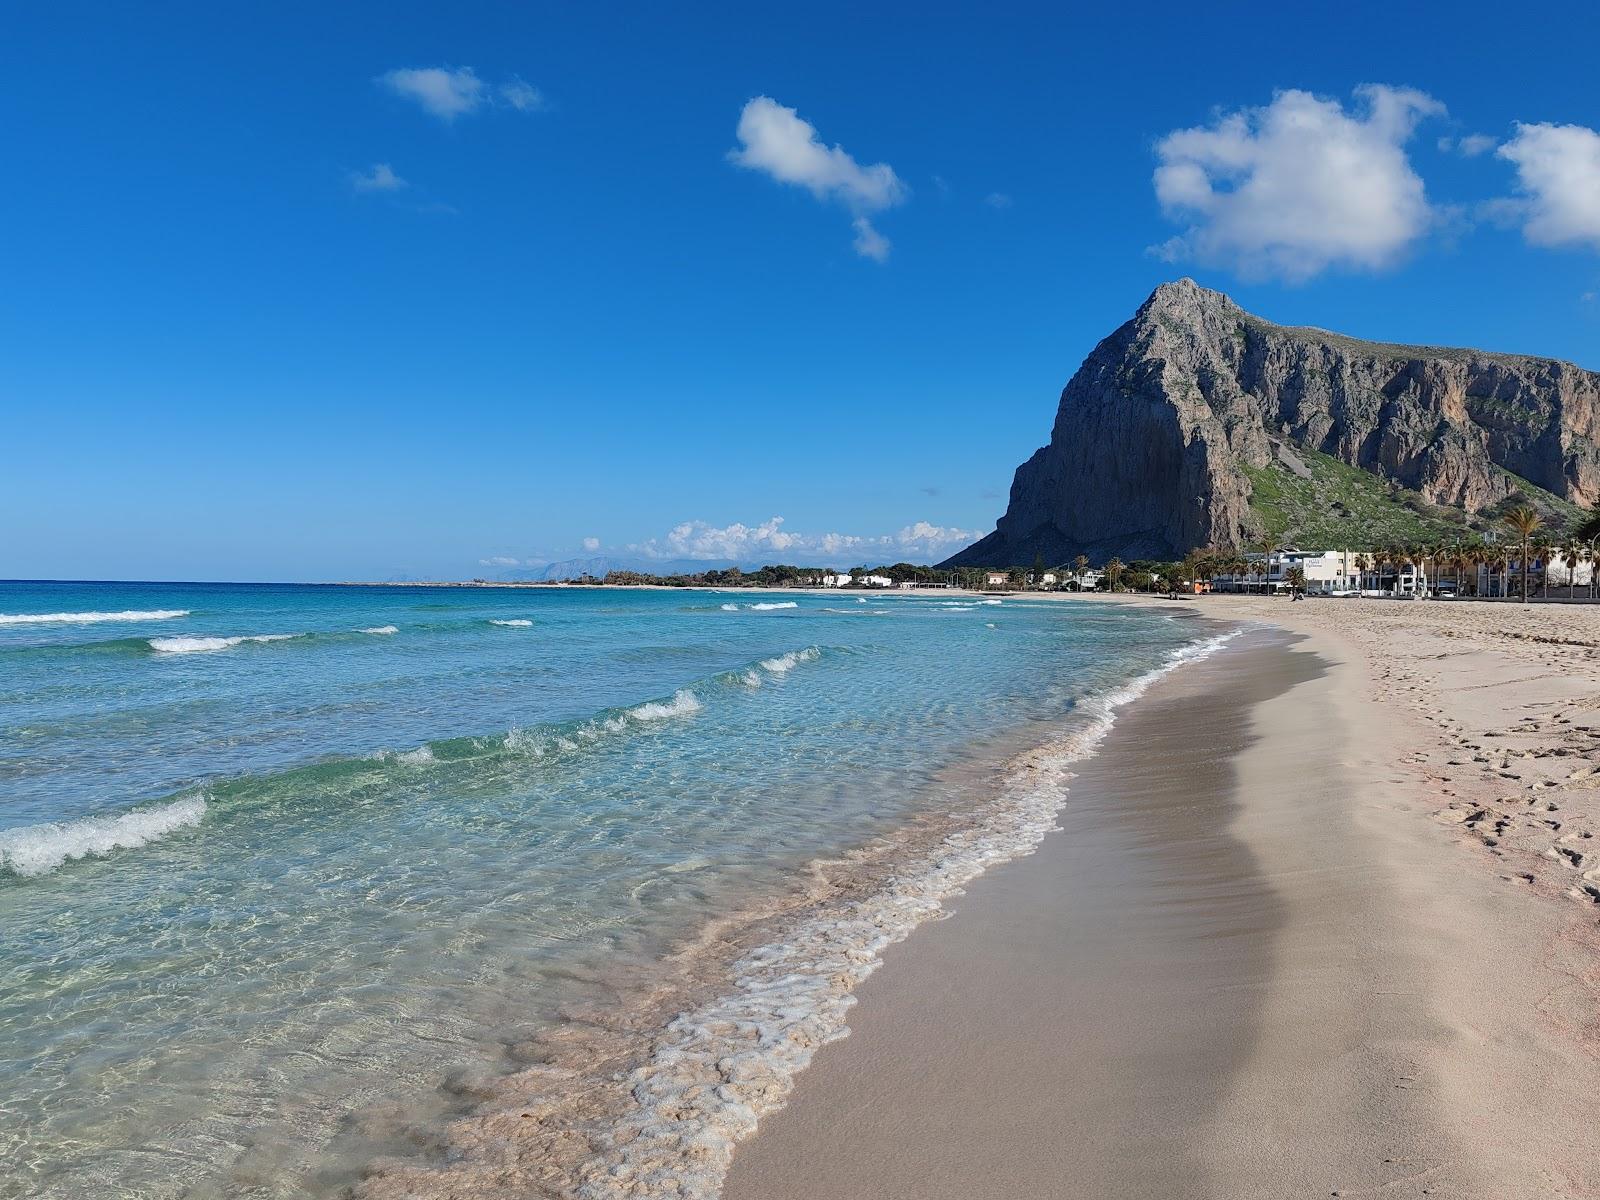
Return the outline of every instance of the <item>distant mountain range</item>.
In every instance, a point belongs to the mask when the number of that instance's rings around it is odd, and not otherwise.
[[[1564,362],[1520,355],[1366,342],[1317,329],[1279,326],[1245,312],[1228,297],[1187,280],[1160,285],[1131,320],[1097,345],[1062,393],[1050,441],[1016,471],[1007,509],[994,532],[940,565],[996,567],[1065,562],[1076,556],[1173,559],[1198,546],[1242,547],[1265,535],[1308,548],[1359,547],[1395,542],[1446,540],[1493,526],[1505,507],[1528,503],[1560,526],[1600,499],[1600,376]]]

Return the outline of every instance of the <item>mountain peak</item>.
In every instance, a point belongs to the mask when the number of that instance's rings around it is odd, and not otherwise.
[[[1600,500],[1600,376],[1549,359],[1363,341],[1320,330],[1279,326],[1248,314],[1226,295],[1185,278],[1159,285],[1129,322],[1098,344],[1062,393],[1051,440],[1017,471],[1006,512],[992,534],[948,561],[953,565],[1002,566],[1066,562],[1074,556],[1173,559],[1198,546],[1241,547],[1265,535],[1357,545],[1456,537],[1485,524],[1513,497],[1543,506],[1557,523]],[[1319,478],[1279,478],[1278,464],[1292,460],[1315,463]]]
[[[1190,277],[1183,277],[1157,286],[1139,310],[1139,314],[1160,310],[1192,310],[1197,308],[1239,310],[1239,306],[1223,292],[1203,287]]]

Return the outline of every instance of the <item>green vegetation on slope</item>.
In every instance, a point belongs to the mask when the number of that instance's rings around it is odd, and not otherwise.
[[[1581,514],[1579,508],[1507,471],[1505,478],[1518,493],[1490,511],[1473,515],[1453,507],[1435,505],[1416,492],[1395,486],[1375,475],[1309,448],[1291,443],[1290,452],[1307,468],[1305,477],[1277,458],[1264,468],[1243,468],[1252,485],[1251,507],[1264,532],[1279,541],[1304,547],[1345,548],[1455,541],[1496,526],[1501,511],[1520,502],[1531,504],[1554,530],[1565,528]]]

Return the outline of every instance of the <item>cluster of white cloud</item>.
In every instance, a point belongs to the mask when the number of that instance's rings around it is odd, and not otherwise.
[[[1402,149],[1423,117],[1444,113],[1444,105],[1417,90],[1368,85],[1357,89],[1358,112],[1347,112],[1339,102],[1298,90],[1280,91],[1269,105],[1221,115],[1211,126],[1174,131],[1158,142],[1155,190],[1165,214],[1189,226],[1159,249],[1163,256],[1229,265],[1252,277],[1275,275],[1301,281],[1334,264],[1374,269],[1389,265],[1429,228],[1433,215],[1421,181]]]
[[[1431,230],[1452,223],[1459,211],[1432,204],[1405,150],[1421,120],[1446,114],[1444,104],[1417,89],[1363,84],[1351,107],[1301,90],[1280,91],[1267,106],[1220,113],[1210,125],[1174,131],[1158,141],[1154,187],[1164,214],[1186,228],[1153,251],[1170,261],[1188,259],[1229,267],[1244,275],[1302,281],[1330,268],[1378,270],[1395,265]],[[1517,124],[1515,135],[1503,143],[1483,132],[1437,138],[1438,151],[1476,160],[1492,152],[1516,167],[1518,195],[1481,205],[1480,213],[1520,224],[1529,244],[1600,248],[1600,133],[1581,125]]]
[[[544,98],[538,90],[515,75],[493,87],[481,79],[471,67],[394,68],[378,77],[375,82],[397,95],[412,101],[434,116],[446,122],[488,107],[502,107],[521,112],[534,112],[544,108]]]
[[[1498,156],[1515,164],[1521,198],[1515,204],[1527,241],[1544,246],[1582,245],[1600,250],[1600,133],[1581,125],[1519,124],[1516,135],[1497,150]]]
[[[502,108],[524,113],[537,112],[545,107],[544,96],[535,88],[514,74],[498,84],[491,85],[478,76],[472,67],[448,67],[396,68],[376,77],[373,83],[395,95],[417,104],[426,112],[448,124],[461,117],[486,108]],[[358,193],[394,193],[411,186],[387,163],[376,163],[366,170],[349,172],[348,178],[351,188]],[[437,202],[415,205],[416,211],[454,213],[455,208]]]
[[[783,529],[784,519],[776,516],[755,526],[736,523],[720,528],[703,521],[686,521],[674,527],[664,537],[629,546],[628,550],[648,558],[751,561],[765,557],[834,556],[873,554],[920,557],[941,556],[951,549],[968,544],[982,535],[976,532],[919,521],[892,534],[865,536],[831,532],[819,534],[792,533]]]
[[[797,111],[763,95],[750,100],[742,110],[736,133],[741,145],[728,153],[731,161],[743,167],[762,172],[780,182],[807,188],[819,201],[838,201],[852,212],[855,235],[855,252],[880,263],[888,258],[891,242],[874,228],[868,215],[903,203],[910,191],[887,162],[862,166],[840,146],[825,146],[812,125],[798,116]]]

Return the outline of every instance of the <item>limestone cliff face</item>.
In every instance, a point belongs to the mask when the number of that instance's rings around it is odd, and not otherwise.
[[[1366,343],[1319,330],[1278,326],[1246,313],[1224,295],[1184,280],[1160,286],[1131,320],[1097,346],[1063,391],[1050,441],[1016,471],[1008,507],[995,532],[949,560],[949,565],[1026,565],[1038,557],[1055,564],[1082,553],[1094,560],[1177,557],[1196,546],[1242,546],[1261,532],[1250,508],[1251,484],[1241,465],[1264,467],[1282,438],[1308,446],[1442,503],[1474,514],[1503,501],[1515,486],[1508,472],[1585,507],[1600,499],[1600,376],[1559,361],[1476,351]]]

